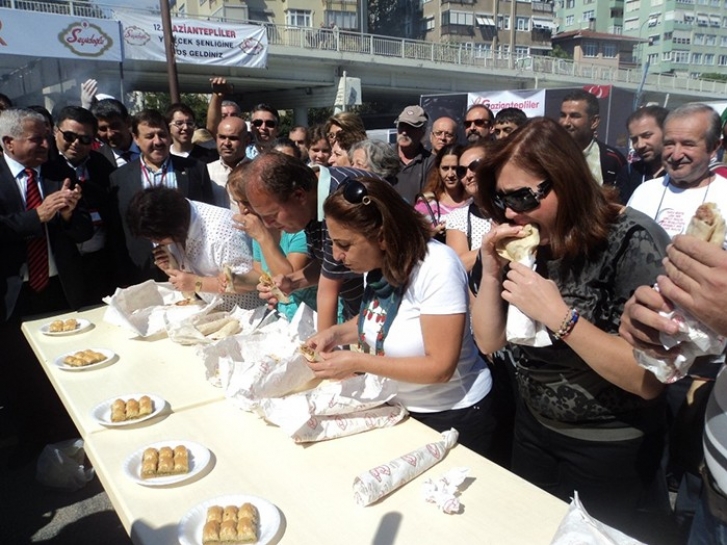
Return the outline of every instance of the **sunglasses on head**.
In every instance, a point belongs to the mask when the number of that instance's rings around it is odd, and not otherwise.
[[[65,142],[70,144],[78,140],[81,144],[86,145],[90,145],[93,141],[93,137],[89,135],[80,135],[74,132],[70,131],[60,131]]]
[[[479,165],[482,159],[476,159],[466,166],[460,165],[456,167],[456,172],[457,176],[461,178],[465,176],[468,170],[475,172]]]
[[[371,199],[368,195],[368,191],[364,184],[356,180],[351,180],[343,186],[342,195],[347,202],[351,204],[362,204],[367,205],[371,203]]]
[[[494,204],[502,210],[509,208],[517,213],[521,213],[531,211],[539,206],[541,200],[549,194],[552,189],[552,182],[546,179],[537,186],[535,191],[530,188],[522,188],[509,193],[496,193],[494,199]]]
[[[491,125],[491,121],[482,119],[477,119],[473,120],[465,120],[464,124],[466,128],[473,124],[478,127],[490,127]]]
[[[274,128],[277,126],[277,122],[274,120],[266,120],[256,119],[251,122],[253,126],[258,127],[258,128],[264,125],[268,128]]]

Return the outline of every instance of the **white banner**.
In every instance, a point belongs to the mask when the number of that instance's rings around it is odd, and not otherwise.
[[[21,55],[37,57],[68,58],[90,60],[121,61],[120,31],[118,21],[86,18],[41,13],[29,11],[0,8],[0,55]]]
[[[496,91],[489,91],[474,93],[468,93],[468,108],[475,104],[482,104],[488,107],[495,115],[502,109],[514,107],[524,111],[529,118],[539,116],[545,115],[545,89],[541,90]]]
[[[267,52],[268,46],[265,26],[223,23],[173,18],[172,22],[176,62],[180,63],[246,67],[251,68],[266,68]],[[166,58],[161,18],[157,16],[149,16],[126,12],[119,12],[115,14],[122,23],[125,58],[165,62]]]

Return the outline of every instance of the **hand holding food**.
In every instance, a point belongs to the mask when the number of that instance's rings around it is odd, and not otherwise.
[[[279,286],[275,284],[273,278],[267,273],[263,272],[263,273],[260,277],[260,284],[265,287],[268,288],[272,296],[276,298],[279,303],[286,304],[290,302],[289,296],[285,294]]]

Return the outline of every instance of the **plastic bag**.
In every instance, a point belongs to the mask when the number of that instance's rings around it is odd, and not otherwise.
[[[46,445],[37,462],[36,475],[37,481],[46,486],[73,491],[78,490],[83,487],[94,478],[95,472],[93,468],[87,468],[83,465],[85,460],[84,443],[82,439],[74,439],[52,444]]]

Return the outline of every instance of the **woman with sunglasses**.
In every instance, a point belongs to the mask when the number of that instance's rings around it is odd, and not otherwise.
[[[461,149],[458,145],[447,145],[439,151],[435,157],[434,163],[428,175],[426,184],[421,194],[417,198],[415,209],[427,218],[435,232],[435,239],[445,243],[445,232],[446,218],[453,210],[470,205],[471,199],[457,177],[458,159]]]
[[[358,114],[351,112],[341,112],[330,117],[325,124],[325,133],[331,147],[333,147],[339,132],[343,132],[352,135],[354,142],[366,139],[366,132],[365,127],[361,118]]]
[[[360,178],[343,185],[326,199],[324,209],[329,233],[333,243],[333,255],[353,271],[366,274],[366,286],[359,315],[346,322],[322,331],[306,342],[320,354],[321,361],[309,364],[319,378],[342,379],[357,373],[371,373],[391,378],[398,383],[398,392],[394,400],[408,409],[413,417],[439,431],[455,427],[460,433],[460,442],[483,455],[488,455],[494,426],[490,409],[491,376],[473,341],[469,326],[468,295],[466,273],[455,253],[445,245],[432,240],[428,222],[397,194],[387,182],[369,178]],[[358,343],[365,353],[334,349],[338,346]]]
[[[486,147],[481,144],[475,144],[464,148],[459,155],[458,164],[455,171],[458,181],[468,199],[467,206],[452,210],[446,219],[446,243],[456,251],[462,261],[467,271],[471,270],[476,258],[482,237],[490,231],[492,224],[491,219],[485,215],[475,201],[478,189],[476,177],[476,170],[486,153]]]
[[[664,433],[663,387],[652,374],[636,364],[631,346],[617,334],[625,302],[639,285],[652,285],[662,270],[661,260],[669,237],[646,215],[610,202],[591,175],[583,154],[568,133],[553,120],[540,117],[497,144],[478,168],[478,180],[484,208],[498,224],[482,241],[477,263],[471,272],[473,333],[482,352],[489,354],[506,346],[512,351],[519,394],[515,421],[512,469],[519,475],[567,502],[576,489],[586,509],[595,517],[644,541],[665,543],[648,535],[649,530],[663,528],[670,505],[660,470]],[[540,232],[535,271],[519,263],[508,264],[496,254],[495,245],[504,238],[519,237],[525,224],[536,224]],[[551,345],[536,347],[507,343],[505,327],[508,304],[549,329]]]

